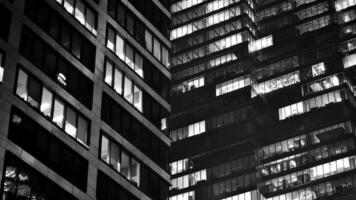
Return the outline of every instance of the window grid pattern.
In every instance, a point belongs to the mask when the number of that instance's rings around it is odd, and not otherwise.
[[[268,36],[267,36],[263,38],[253,41],[250,42],[248,46],[248,49],[250,53],[253,52],[258,51],[265,48],[269,47],[273,45],[273,37],[274,36],[270,35]]]
[[[142,56],[127,43],[113,28],[109,27],[108,26],[107,32],[107,36],[106,47],[112,51],[131,69],[139,76],[142,78],[144,77],[143,70],[143,60]]]
[[[195,172],[179,177],[171,179],[172,185],[170,189],[182,189],[196,185],[199,181],[207,180],[206,171],[206,169]]]
[[[129,153],[125,150],[119,145],[110,138],[106,137],[105,135],[101,135],[101,145],[100,156],[101,160],[107,164],[136,186],[139,187],[140,185],[140,162],[139,162]]]
[[[173,196],[168,199],[170,200],[195,200],[195,191],[189,191],[191,192],[187,192]]]
[[[177,85],[172,88],[173,94],[182,94],[192,90],[196,89],[205,85],[205,80],[203,76],[204,75],[202,75],[189,80],[185,81],[184,82]]]
[[[220,96],[224,94],[229,93],[234,91],[248,86],[251,84],[251,80],[249,75],[244,75],[246,76],[241,76],[237,78],[221,83],[216,85],[216,96]]]
[[[318,18],[301,24],[296,27],[299,32],[300,35],[304,34],[308,32],[314,31],[320,29],[329,25],[332,23],[331,18],[329,15],[327,15]]]
[[[347,157],[329,162],[324,164],[322,164],[303,170],[280,177],[266,181],[261,183],[260,187],[261,193],[268,193],[277,192],[277,191],[295,187],[299,186],[299,185],[308,183],[337,174],[355,169],[356,165],[356,156]]]
[[[212,12],[226,7],[238,2],[240,2],[240,0],[215,0],[213,1],[195,8],[189,11],[179,14],[175,15],[173,19],[172,20],[172,26],[174,26],[184,23],[193,19]]]
[[[312,17],[328,11],[329,9],[329,5],[327,1],[325,1],[307,8],[299,11],[295,14],[297,15],[299,20],[304,20],[304,19]]]
[[[35,109],[39,111],[45,117],[51,121],[60,128],[66,133],[75,139],[86,147],[88,147],[90,128],[90,122],[81,114],[77,110],[73,108],[66,102],[59,98],[52,92],[48,89],[40,82],[35,79],[29,74],[21,69],[19,69],[17,77],[17,85],[15,93]]]
[[[57,4],[58,3],[71,15],[87,29],[96,36],[97,34],[97,13],[84,2],[81,0],[56,0]]]
[[[246,41],[250,41],[253,37],[246,31],[244,31],[239,33],[231,35],[222,39],[218,40],[194,49],[180,54],[172,57],[172,65],[175,66],[187,63],[192,61],[217,52],[231,47]]]
[[[142,99],[143,95],[142,91],[134,82],[115,66],[112,62],[107,59],[105,62],[105,71],[104,80],[115,92],[121,96],[138,110],[142,113],[143,109],[142,104]]]
[[[276,5],[274,5],[271,7],[261,10],[257,15],[257,16],[259,19],[260,20],[268,19],[269,18],[280,14],[284,12],[286,12],[293,9],[294,7],[294,2],[288,2],[284,1]]]
[[[335,1],[335,10],[338,11],[345,9],[352,6],[356,5],[356,0],[339,0]]]
[[[175,161],[169,164],[170,166],[171,175],[175,175],[175,174],[183,172],[188,170],[191,169],[191,162],[187,157],[186,159],[182,159],[182,160]]]
[[[343,74],[336,74],[326,77],[325,77],[303,85],[302,88],[303,96],[326,90],[330,88],[338,86],[345,82],[345,80]]]
[[[324,107],[328,104],[331,103],[335,103],[343,101],[347,99],[346,92],[345,90],[336,90],[316,97],[287,106],[280,108],[279,109],[279,120],[283,120],[287,118],[302,114],[308,112],[313,109],[318,108]]]
[[[299,82],[300,82],[299,73],[299,71],[296,71],[291,73],[272,79],[261,83],[255,84],[253,84],[253,87],[257,94],[264,94],[269,93],[276,90],[295,84]]]
[[[171,35],[170,39],[172,40],[185,36],[197,31],[228,20],[234,17],[236,17],[242,14],[242,13],[246,13],[250,12],[252,14],[250,9],[247,9],[247,7],[241,11],[241,6],[236,6],[223,11],[222,11],[206,17],[187,24],[181,26],[177,28],[171,30]]]
[[[246,190],[246,189],[256,185],[256,174],[254,171],[253,173],[249,173],[244,175],[240,175],[233,178],[228,179],[224,181],[219,182],[212,185],[213,189],[213,196],[215,196],[215,197],[228,194],[242,190]]]
[[[218,66],[237,60],[237,56],[233,53],[230,53],[214,58],[206,62],[201,63],[188,68],[177,72],[173,74],[173,78],[176,80],[182,79],[195,74],[199,73]]]
[[[221,200],[258,200],[258,194],[256,190],[252,190],[254,191],[250,191],[236,195],[235,195],[231,197],[224,198]]]
[[[282,73],[288,70],[293,69],[298,67],[299,65],[298,57],[296,56],[293,57],[284,59],[279,61],[260,68],[258,68],[255,70],[254,70],[252,74],[254,74],[256,79],[262,79],[267,77],[272,76],[275,74]]]
[[[185,127],[174,130],[173,129],[170,133],[170,136],[173,142],[197,135],[204,133],[206,129],[205,128],[205,121],[200,121]]]

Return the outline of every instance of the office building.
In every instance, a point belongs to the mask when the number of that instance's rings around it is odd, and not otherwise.
[[[167,118],[170,111],[169,96],[170,71],[169,54],[170,45],[169,34],[170,13],[167,0],[129,0],[125,1],[107,0],[2,0],[0,5],[0,102],[0,195],[2,200],[19,199],[85,199],[112,200],[116,199],[135,200],[167,200],[170,181],[168,169],[168,152],[170,140],[167,134]]]
[[[172,20],[170,37],[172,44],[171,68],[172,76],[172,110],[170,120],[170,135],[172,139],[171,153],[169,158],[172,183],[169,196],[171,200],[294,200],[335,199],[351,200],[356,198],[355,101],[356,39],[356,0],[176,0],[171,3]]]

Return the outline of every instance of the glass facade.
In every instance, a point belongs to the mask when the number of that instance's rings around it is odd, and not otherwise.
[[[170,190],[170,200],[267,200],[352,199],[355,195],[355,142],[354,115],[356,106],[355,95],[355,86],[356,44],[355,40],[356,20],[354,0],[327,1],[323,0],[299,0],[285,1],[271,0],[241,1],[237,0],[185,1],[176,0],[171,4],[172,20],[170,38],[172,42],[171,60],[172,70],[172,112],[169,120],[172,143],[171,154],[169,158],[172,183]]]

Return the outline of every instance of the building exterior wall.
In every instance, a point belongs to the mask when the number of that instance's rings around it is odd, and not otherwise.
[[[169,28],[170,14],[165,0],[145,1],[140,9],[135,5],[138,1],[78,0],[48,0],[32,1],[5,0],[0,3],[1,15],[0,56],[0,125],[1,129],[0,140],[0,193],[2,200],[26,197],[52,199],[167,199],[170,177],[167,167],[167,157],[170,141],[166,134],[167,130],[161,124],[170,112],[169,93],[168,88],[170,77],[168,54],[170,43],[166,36]],[[116,33],[116,50],[109,46],[108,30],[109,25]],[[119,22],[120,18],[113,9],[113,2],[120,2],[120,14],[124,13],[124,24]],[[150,51],[146,45],[145,32],[149,32],[156,44]],[[117,52],[121,48],[125,50],[123,56]],[[110,61],[112,73],[108,73]],[[105,143],[104,139],[109,139],[111,143]],[[147,6],[152,12],[144,11]],[[111,105],[103,105],[110,100]]]

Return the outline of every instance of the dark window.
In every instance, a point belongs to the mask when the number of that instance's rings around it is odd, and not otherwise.
[[[56,53],[52,48],[45,44],[42,40],[26,27],[24,26],[22,30],[22,33],[20,45],[20,53],[24,56],[48,76],[55,81],[60,85],[68,92],[90,109],[92,105],[93,82],[67,61],[61,56]],[[48,63],[50,65],[43,65],[44,62]]]
[[[81,156],[50,133],[15,107],[12,107],[12,114],[10,120],[9,133],[8,138],[46,165],[64,178],[83,191],[86,191],[87,183],[88,162]],[[57,159],[52,158],[51,155],[58,155]]]
[[[137,198],[127,191],[122,186],[117,183],[111,178],[99,170],[98,172],[97,181],[97,189],[96,196],[98,200],[118,200],[116,199],[125,200],[138,200],[138,198]]]
[[[95,46],[87,39],[83,36],[71,25],[65,20],[57,14],[55,10],[54,10],[44,2],[36,0],[27,0],[25,7],[25,14],[36,24],[43,30],[59,43],[67,50],[76,58],[82,62],[90,71],[94,72],[95,60]]]
[[[18,199],[24,199],[63,200],[63,199],[70,200],[75,200],[76,198],[74,197],[55,183],[47,178],[11,153],[7,151],[5,155],[4,171],[4,175],[1,187],[0,195],[3,200]]]
[[[0,31],[0,38],[4,40],[8,40],[9,31],[10,27],[11,17],[11,12],[6,9],[3,5],[0,5],[0,22],[1,26]]]
[[[105,122],[139,149],[155,162],[165,170],[167,166],[166,152],[162,153],[159,152],[159,146],[163,146],[161,148],[162,151],[168,151],[168,146],[161,141],[134,117],[117,103],[109,96],[105,93],[103,93],[102,102],[102,108],[101,112],[102,120]],[[152,141],[150,140],[155,140],[154,144],[150,145]],[[137,135],[135,136],[132,135],[137,133]],[[153,137],[155,139],[149,139]],[[141,132],[136,131],[140,130]]]

